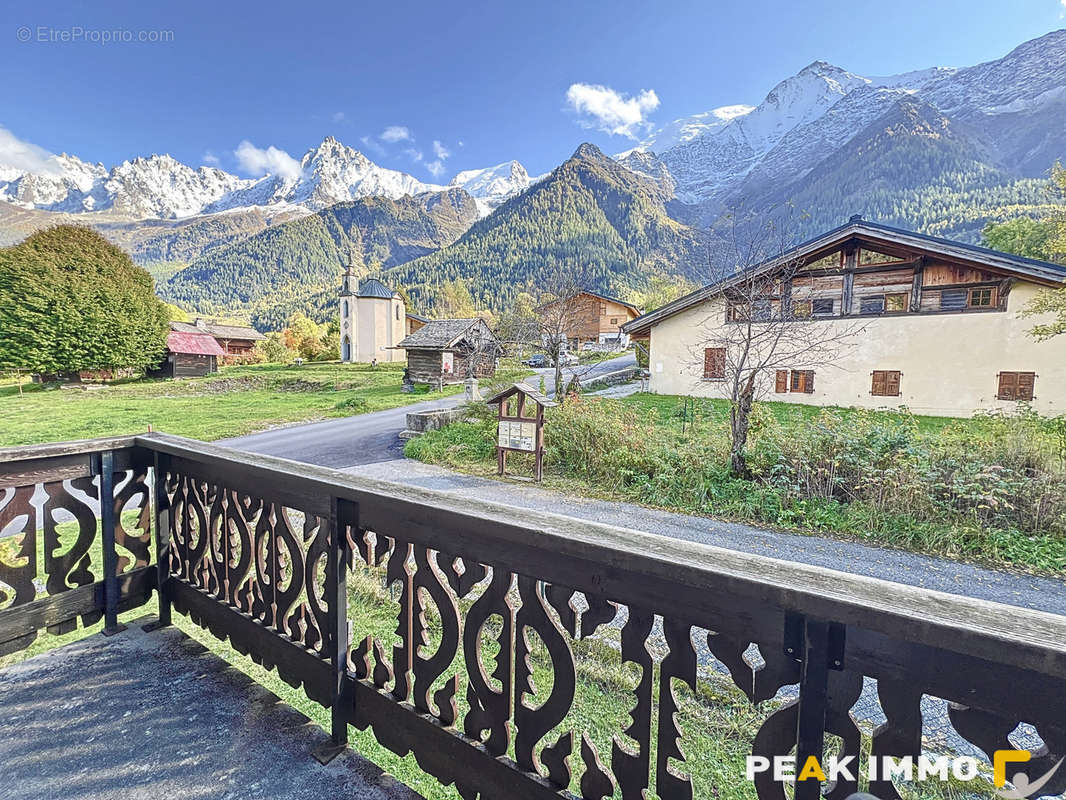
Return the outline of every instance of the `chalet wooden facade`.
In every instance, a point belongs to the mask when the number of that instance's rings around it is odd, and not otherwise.
[[[640,315],[640,308],[619,299],[588,291],[581,291],[575,296],[543,305],[537,309],[539,313],[551,315],[553,309],[559,309],[561,328],[570,349],[578,350],[587,345],[627,347],[630,339],[622,330],[622,326]]]
[[[238,363],[248,358],[252,353],[257,343],[265,338],[260,332],[251,327],[219,324],[197,317],[193,323],[171,322],[171,329],[177,332],[191,334],[207,334],[214,338],[222,350],[222,363]]]
[[[482,318],[463,319],[429,320],[413,333],[402,340],[398,346],[406,351],[409,376],[412,382],[436,385],[461,383],[469,377],[482,378],[495,376],[496,362],[501,350],[499,342]]]
[[[737,276],[731,276],[627,323],[624,330],[634,337],[650,337],[650,390],[661,393],[727,397],[725,381],[728,348],[714,345],[730,339],[722,326],[787,319],[796,323],[828,326],[826,330],[857,330],[852,339],[829,364],[784,364],[763,377],[760,393],[767,399],[813,404],[869,407],[906,406],[918,413],[961,416],[979,409],[1011,407],[1022,400],[1043,413],[1066,412],[1066,337],[1038,343],[1026,331],[1039,321],[1019,314],[1040,291],[1066,285],[1066,267],[892,228],[854,218],[848,223]],[[740,289],[751,286],[750,274],[766,275],[768,290],[756,298]]]
[[[152,376],[169,378],[202,376],[217,371],[219,359],[224,357],[225,353],[214,337],[206,333],[191,333],[173,330],[168,334],[166,358],[158,368],[149,372]]]

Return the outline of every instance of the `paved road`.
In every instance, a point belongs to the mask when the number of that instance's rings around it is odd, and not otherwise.
[[[420,401],[408,406],[350,417],[282,427],[254,434],[220,441],[219,444],[257,453],[276,456],[327,467],[342,468],[402,458],[402,442],[396,436],[405,429],[407,412],[456,407],[462,400],[462,394]],[[631,352],[592,366],[579,368],[583,380],[635,365],[635,357]],[[554,369],[540,369],[525,380],[536,389],[542,376],[549,392],[554,392]],[[564,371],[569,376],[575,371],[569,368]]]

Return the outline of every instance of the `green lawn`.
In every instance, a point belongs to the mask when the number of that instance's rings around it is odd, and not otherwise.
[[[309,363],[301,366],[261,365],[225,367],[212,376],[169,380],[143,379],[115,383],[64,387],[24,384],[21,396],[14,380],[0,382],[0,447],[145,432],[150,424],[154,430],[205,440],[237,436],[281,424],[343,416],[395,407],[423,399],[429,387],[419,386],[415,395],[401,392],[403,364],[368,364]],[[519,376],[517,370],[500,370],[500,382]],[[463,391],[461,385],[445,386],[444,396]]]

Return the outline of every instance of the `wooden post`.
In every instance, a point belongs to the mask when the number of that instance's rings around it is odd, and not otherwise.
[[[168,626],[172,623],[172,610],[168,584],[170,559],[169,552],[171,529],[171,505],[166,489],[166,474],[169,468],[170,457],[157,451],[154,455],[153,470],[153,495],[156,539],[156,562],[158,617],[157,621],[143,626],[145,632]]]
[[[344,707],[353,700],[347,689],[347,659],[349,644],[347,605],[347,574],[350,558],[347,532],[349,527],[357,531],[359,523],[359,509],[357,503],[332,497],[329,521],[329,535],[325,581],[325,596],[327,604],[328,636],[333,682],[331,689],[331,741],[315,750],[314,756],[320,763],[327,764],[347,747],[349,710]]]
[[[829,623],[805,618],[802,622],[802,666],[796,739],[796,767],[795,800],[821,800],[821,782],[815,778],[799,779],[805,765],[810,757],[816,758],[820,768],[823,756],[825,717],[828,701],[827,691],[830,647]]]
[[[112,450],[106,450],[98,455],[95,465],[99,480],[99,496],[104,578],[104,635],[110,636],[125,630],[125,626],[119,624],[117,619],[119,596],[118,571],[118,562],[115,539],[114,454]]]
[[[536,414],[536,431],[535,474],[535,478],[538,483],[542,480],[544,447],[543,436],[544,408],[538,402]]]

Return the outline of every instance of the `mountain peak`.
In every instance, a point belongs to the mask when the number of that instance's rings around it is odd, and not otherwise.
[[[609,160],[605,154],[595,145],[587,142],[581,144],[575,151],[571,157],[571,160],[574,159],[596,161]]]

